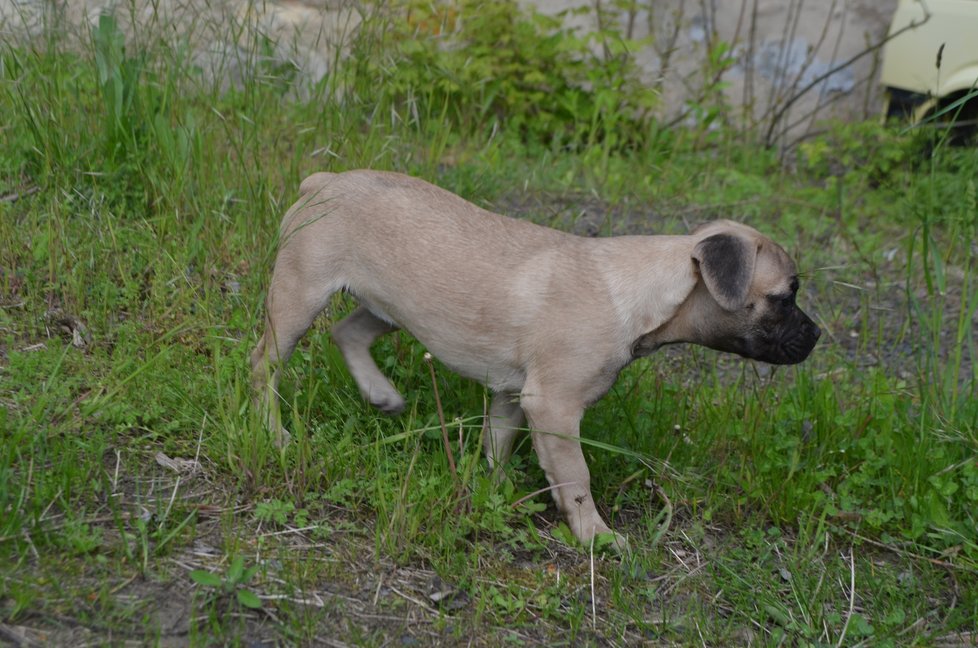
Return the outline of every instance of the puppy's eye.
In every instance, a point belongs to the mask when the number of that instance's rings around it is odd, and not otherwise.
[[[754,302],[750,302],[745,306],[746,310],[751,311],[755,309],[755,304]]]
[[[773,306],[781,308],[789,308],[793,306],[795,302],[795,297],[794,293],[784,295],[771,295],[767,298]]]

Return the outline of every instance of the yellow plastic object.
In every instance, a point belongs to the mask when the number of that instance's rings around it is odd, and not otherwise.
[[[890,26],[890,36],[913,24],[917,25],[900,33],[884,46],[881,75],[881,82],[891,92],[888,98],[892,101],[892,89],[922,95],[912,111],[914,121],[921,119],[942,98],[974,88],[978,79],[978,0],[900,0]],[[940,50],[940,69],[937,64]]]

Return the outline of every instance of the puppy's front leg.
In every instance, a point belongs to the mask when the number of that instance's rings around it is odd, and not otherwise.
[[[536,390],[528,383],[521,395],[521,404],[529,422],[533,444],[540,463],[552,488],[552,495],[576,537],[584,544],[588,544],[596,534],[613,533],[597,511],[590,488],[590,475],[579,440],[579,423],[583,413],[583,405]]]

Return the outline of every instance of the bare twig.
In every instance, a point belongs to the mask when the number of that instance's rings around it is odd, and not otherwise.
[[[164,525],[169,515],[176,497],[182,476],[177,475],[175,482],[174,487],[164,513],[159,524],[158,530],[162,531]]]
[[[758,0],[753,0],[748,39],[748,48],[745,60],[745,81],[743,90],[742,109],[742,113],[745,117],[749,114],[752,127],[756,127],[757,123],[754,118],[754,105],[755,101],[754,92],[754,79],[755,57],[756,51],[755,47],[757,30],[758,14]]]
[[[832,50],[831,63],[834,63],[838,57],[844,33],[848,9],[848,4],[843,6],[838,33]],[[815,107],[811,113],[811,119],[808,128],[810,131],[814,127],[816,120],[816,114],[825,104],[823,103],[826,93],[826,86],[823,85],[819,92],[815,103]],[[812,50],[813,53],[820,48],[826,37],[828,29],[829,22],[827,19],[825,26],[817,44]],[[833,3],[829,10],[829,16],[833,15],[835,8],[835,4],[836,0],[833,0]],[[795,86],[800,81],[800,77],[795,82]],[[785,132],[790,132],[790,127]],[[876,78],[872,76],[869,78]]]
[[[438,610],[433,608],[424,602],[401,591],[391,584],[388,584],[388,589],[410,602],[434,614],[439,614]]]
[[[428,366],[433,387],[437,411],[447,458],[452,476],[454,481],[458,486],[458,478],[456,466],[448,437],[448,434],[436,378],[431,354],[426,352],[423,357]]]
[[[653,42],[653,46],[660,62],[658,72],[653,81],[655,90],[660,91],[664,80],[671,70],[672,55],[678,50],[676,44],[681,33],[684,17],[684,6],[681,2],[678,7],[672,12],[672,30],[668,35],[662,36],[657,35]],[[650,33],[655,33],[656,26],[664,21],[656,21],[655,12],[651,3],[648,10],[648,21],[647,26]]]
[[[21,634],[12,629],[12,627],[5,624],[0,624],[0,639],[14,646],[38,646],[40,644]]]
[[[865,48],[856,54],[818,76],[790,97],[777,109],[772,117],[765,136],[765,146],[771,147],[773,134],[784,115],[798,100],[829,77],[846,68],[865,56],[878,50],[898,36],[908,31],[924,24],[930,19],[931,15],[925,4],[921,2],[925,15],[921,22],[914,21],[884,38],[878,42]]]
[[[122,590],[134,581],[134,580],[141,575],[137,572],[132,575],[132,576],[113,587],[109,592],[112,595],[116,594]]]
[[[375,608],[377,605],[384,580],[384,575],[385,574],[381,573],[378,578],[377,587],[376,587],[372,603]]]
[[[36,548],[26,528],[21,528],[21,535],[27,544],[36,561],[40,561],[41,559],[39,553]]]
[[[309,597],[300,598],[282,594],[258,594],[259,599],[273,601],[286,601],[297,604],[321,608],[325,607],[325,602],[317,593],[312,593],[315,598]]]
[[[786,124],[782,130],[783,133],[789,133],[808,120],[809,126],[805,132],[792,139],[792,141],[784,144],[780,159],[785,159],[791,151],[804,141],[824,135],[827,131],[823,129],[814,129],[814,124],[819,113],[832,104],[847,96],[842,93],[836,93],[826,97],[821,97],[814,107],[797,119]],[[872,81],[868,78],[863,81],[857,81],[853,87],[853,92],[861,85],[872,86]]]
[[[775,68],[771,99],[772,103],[780,98],[781,92],[786,86],[790,54],[790,46],[794,41],[803,8],[804,0],[792,0],[788,5],[784,28],[786,36],[781,43]]]
[[[37,186],[32,186],[20,192],[13,192],[0,196],[0,202],[14,202],[24,197],[37,193],[41,189]]]
[[[567,482],[554,485],[539,489],[530,493],[516,501],[510,507],[514,509],[524,502],[540,494],[565,486],[573,485],[577,483],[576,481],[572,482]]]
[[[660,539],[666,534],[671,526],[674,508],[670,500],[662,488],[653,481],[651,484],[652,492],[661,499],[664,505],[664,520],[659,526],[655,539],[656,543]]]
[[[199,459],[202,441],[202,437],[207,418],[206,412],[203,416],[201,427],[198,437],[198,441],[194,461],[193,471],[195,472],[199,467]]]
[[[590,585],[591,597],[592,619],[592,629],[596,630],[597,625],[596,606],[594,560],[594,535],[592,535],[590,543]]]
[[[912,558],[925,561],[937,566],[951,570],[964,571],[972,573],[978,573],[978,569],[970,566],[958,565],[937,559],[925,556],[902,549],[898,547],[889,545],[876,541],[845,528],[841,526],[841,530],[857,539],[870,545]]]
[[[114,495],[118,492],[119,488],[119,464],[122,463],[122,453],[120,453],[118,447],[115,450],[115,470],[112,474],[112,495]]]
[[[845,637],[854,611],[855,599],[855,579],[854,556],[853,546],[850,546],[850,579],[849,602],[849,608],[848,613],[837,643],[835,648],[841,648]]]
[[[288,535],[300,535],[307,531],[309,531],[321,528],[322,525],[316,524],[303,527],[295,528],[288,528],[283,530],[258,534],[262,538]]]
[[[51,500],[38,519],[39,522],[43,522],[47,519],[47,515],[51,508],[56,503],[63,493],[63,489],[59,489],[55,496]]]

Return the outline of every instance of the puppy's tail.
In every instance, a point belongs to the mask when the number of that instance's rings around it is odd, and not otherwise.
[[[298,214],[307,213],[326,201],[326,190],[331,180],[336,174],[325,172],[319,172],[309,176],[300,183],[300,195],[298,199],[286,212],[281,220],[279,232],[280,240],[280,246],[289,236],[290,232],[303,223],[309,224],[307,219],[297,223],[296,218]],[[316,218],[322,217],[322,212]]]
[[[309,176],[302,181],[299,188],[302,195],[307,195],[321,191],[328,180],[334,176],[335,174],[327,172],[318,172]]]

